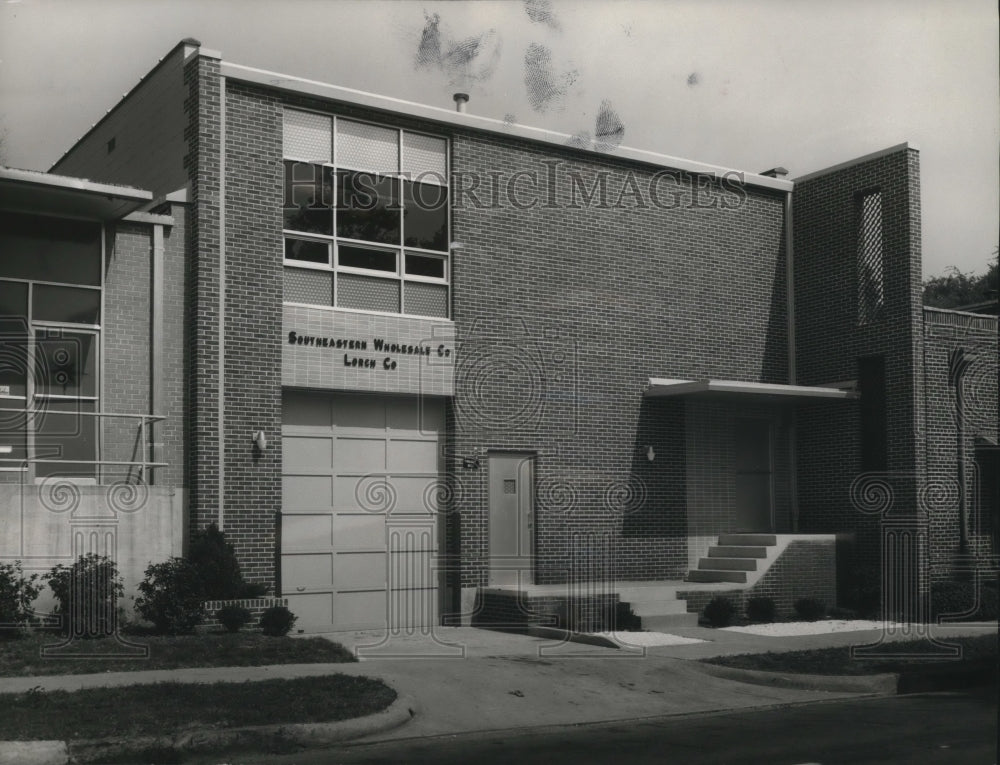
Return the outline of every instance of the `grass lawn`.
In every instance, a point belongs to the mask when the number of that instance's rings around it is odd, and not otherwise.
[[[333,675],[330,676],[238,683],[192,684],[170,683],[74,691],[30,692],[2,697],[5,710],[0,717],[0,740],[127,738],[175,733],[183,729],[232,727],[289,723],[330,722],[370,714],[386,708],[395,700],[396,692],[380,681],[364,677]]]
[[[715,657],[702,660],[709,663],[739,668],[765,671],[828,675],[862,675],[897,672],[928,664],[928,658],[900,659],[888,656],[885,660],[869,657],[852,659],[849,646],[778,653],[748,654]],[[996,635],[983,635],[974,637],[945,638],[942,642],[961,645],[961,659],[940,659],[940,663],[992,662],[995,666],[998,655],[998,639]],[[926,655],[932,647],[926,640],[889,642],[878,647],[878,653],[922,652]]]
[[[64,640],[56,634],[37,633],[21,638],[0,640],[0,677],[41,675],[96,673],[192,667],[239,666],[303,663],[339,663],[355,661],[354,657],[340,645],[320,637],[304,638],[270,637],[255,632],[207,633],[179,636],[124,636],[125,641],[148,647],[148,657],[120,658],[114,654],[121,648],[113,639],[79,640],[66,649],[76,653],[106,654],[90,658],[42,657],[42,646],[57,646]]]

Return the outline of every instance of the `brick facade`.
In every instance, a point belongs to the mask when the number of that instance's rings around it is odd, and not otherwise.
[[[250,581],[275,585],[281,484],[281,387],[448,395],[443,479],[452,498],[445,516],[453,611],[488,580],[488,452],[533,452],[535,458],[535,583],[561,583],[586,577],[591,542],[601,539],[618,580],[678,579],[735,520],[734,420],[740,416],[764,417],[771,422],[774,523],[776,532],[856,533],[859,565],[878,566],[884,522],[890,516],[916,520],[934,474],[954,472],[953,433],[941,364],[947,349],[960,342],[982,359],[996,353],[996,334],[971,325],[945,335],[921,310],[919,156],[906,145],[805,178],[794,186],[792,242],[787,239],[784,187],[692,172],[525,138],[443,115],[418,116],[309,94],[296,83],[271,87],[229,68],[205,50],[186,56],[192,44],[178,48],[56,166],[168,192],[188,183],[188,203],[170,209],[177,223],[166,235],[165,316],[166,414],[160,433],[170,466],[163,476],[188,488],[190,527],[221,523]],[[283,304],[282,223],[282,108],[291,106],[444,136],[450,140],[451,240],[463,245],[451,253],[450,318],[429,320]],[[851,400],[780,405],[644,397],[650,377],[826,386],[858,379],[859,359],[884,357],[887,465],[863,476],[860,404]],[[384,335],[390,341],[419,344],[443,331],[454,352],[449,366],[406,366],[395,378],[364,376],[338,367],[326,348],[291,346],[291,331],[322,337]],[[880,193],[883,303],[879,317],[858,324],[859,198],[874,189]],[[123,358],[144,329],[137,300],[149,275],[120,270],[108,296],[116,303],[107,372],[128,381],[147,357]],[[946,509],[930,518],[931,541],[916,560],[935,562],[934,577],[944,573],[957,530],[954,510]],[[170,136],[149,158],[133,152],[125,166],[102,161],[109,135],[125,150],[159,117]],[[148,406],[148,385],[141,381],[116,395],[125,406]],[[996,434],[996,400],[986,390],[976,414]],[[788,245],[794,253],[794,317],[788,317]],[[141,237],[125,227],[120,247],[142,249]],[[796,547],[788,560],[809,570],[809,549]],[[273,446],[260,453],[250,439],[260,429]],[[795,323],[794,380],[790,362],[789,318]],[[985,554],[988,541],[977,531],[973,547]],[[778,587],[782,603],[795,593]]]
[[[808,533],[829,533],[851,529],[856,531],[861,566],[879,566],[883,497],[896,515],[915,515],[919,485],[924,472],[923,411],[917,404],[923,394],[920,346],[921,294],[919,179],[919,156],[915,150],[904,147],[796,182],[794,199],[797,359],[798,383],[817,385],[858,379],[858,359],[875,355],[885,358],[887,468],[862,478],[859,407],[825,402],[801,407],[798,417],[799,530]],[[859,326],[858,277],[859,196],[873,188],[882,192],[884,308],[881,319]],[[868,482],[867,503],[851,492],[856,479]]]

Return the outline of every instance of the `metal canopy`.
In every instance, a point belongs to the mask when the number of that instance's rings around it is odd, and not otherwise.
[[[791,385],[707,379],[697,380],[686,380],[650,378],[643,395],[650,398],[684,397],[703,399],[732,399],[745,400],[752,399],[778,402],[811,399],[850,400],[859,398],[860,394],[854,391],[835,387]]]
[[[0,167],[0,209],[9,211],[80,218],[105,221],[118,220],[152,201],[152,192],[132,187],[93,182],[83,179],[28,170]]]

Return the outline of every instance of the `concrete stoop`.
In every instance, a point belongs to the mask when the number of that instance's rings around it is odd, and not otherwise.
[[[686,600],[677,599],[677,587],[672,585],[650,584],[646,585],[618,586],[617,591],[620,602],[628,604],[634,614],[640,618],[642,629],[646,631],[665,631],[672,628],[698,626],[698,613],[688,613]]]
[[[687,581],[700,583],[727,582],[746,585],[752,572],[763,573],[777,557],[778,537],[774,534],[724,534],[719,536],[719,543],[709,548],[707,557],[700,558],[697,569],[689,571]]]

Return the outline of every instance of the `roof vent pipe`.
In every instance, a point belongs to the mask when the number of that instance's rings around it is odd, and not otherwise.
[[[465,113],[466,109],[466,105],[469,100],[469,95],[465,93],[455,93],[453,96],[456,106],[456,111],[460,113]]]

